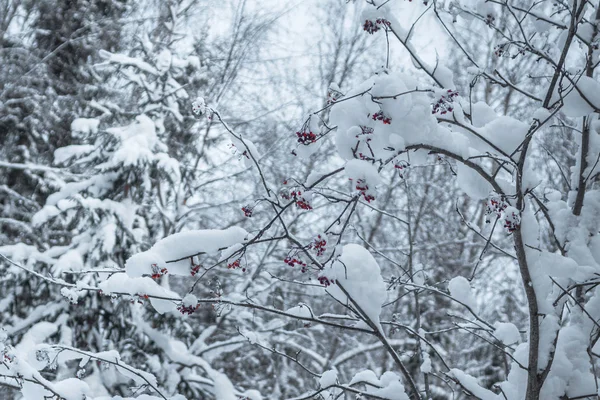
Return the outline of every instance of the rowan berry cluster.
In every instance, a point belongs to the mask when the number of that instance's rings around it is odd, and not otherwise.
[[[192,112],[195,114],[202,114],[200,113],[204,110],[203,109],[200,105],[195,102],[193,102],[192,105]]]
[[[245,207],[244,205],[241,209],[244,213],[245,217],[251,217],[253,212],[253,208],[251,206],[247,205]]]
[[[327,105],[330,105],[334,103],[344,96],[343,93],[338,90],[335,89],[330,87],[327,94]]]
[[[297,265],[301,266],[301,272],[303,273],[307,272],[308,268],[307,264],[301,260],[295,257],[289,256],[288,256],[284,259],[284,263],[292,267],[294,267]]]
[[[327,242],[325,238],[320,235],[317,235],[317,236],[308,247],[316,251],[316,255],[320,257],[321,256],[325,253],[326,249]]]
[[[230,269],[236,269],[241,268],[242,270],[242,272],[246,272],[246,268],[241,266],[241,259],[236,259],[236,260],[232,262],[227,264],[227,268]]]
[[[156,264],[151,264],[152,272],[151,278],[153,279],[157,279],[164,275],[168,273],[168,272],[167,268],[161,268]]]
[[[201,305],[197,304],[196,306],[191,305],[187,306],[185,306],[182,304],[181,304],[177,306],[177,309],[181,314],[186,315],[186,314],[189,315],[193,314],[199,307]]]
[[[192,112],[195,118],[199,119],[203,114],[207,113],[208,109],[205,102],[203,98],[199,98],[192,102]]]
[[[496,57],[500,57],[509,56],[508,50],[508,46],[509,47],[507,43],[502,43],[504,44],[499,44],[494,47],[494,54]]]
[[[377,112],[371,116],[373,120],[378,121],[382,121],[384,125],[385,124],[391,124],[392,118],[386,115],[383,111],[378,111],[380,112]]]
[[[411,165],[406,161],[402,160],[400,161],[399,161],[394,164],[394,168],[399,171],[399,174],[400,178],[404,178],[403,172]]]
[[[144,304],[144,300],[148,300],[149,298],[150,297],[146,294],[139,294],[138,293],[137,298],[131,298],[130,303],[133,304],[137,303],[138,304]]]
[[[334,279],[330,279],[324,276],[319,276],[318,279],[319,283],[326,287],[327,287],[336,283]]]
[[[311,210],[312,208],[312,207],[308,202],[308,201],[303,198],[301,198],[296,201],[296,206],[299,208],[306,210]]]
[[[15,356],[9,353],[8,352],[6,347],[2,353],[2,358],[3,362],[11,363],[15,358]]]
[[[201,265],[193,265],[190,272],[191,276],[194,276],[199,273],[200,269],[201,269]]]
[[[365,154],[361,152],[358,154],[358,158],[361,160],[369,161],[373,162],[375,159],[373,157],[365,155]],[[369,138],[368,141],[370,140]]]
[[[513,211],[509,212],[505,215],[504,224],[504,228],[508,231],[506,232],[511,233],[515,231],[519,228],[520,224],[520,217],[518,211]]]
[[[454,107],[453,106],[454,99],[458,96],[458,91],[453,90],[449,88],[446,93],[440,97],[440,98],[437,102],[433,104],[432,114],[440,113],[441,114],[445,114],[453,111]]]
[[[508,207],[508,203],[505,202],[499,195],[493,194],[488,198],[485,211],[486,215],[486,223],[489,223],[490,221],[487,216],[496,213],[497,217],[501,217],[503,211]]]
[[[382,18],[379,18],[374,21],[370,20],[366,20],[364,24],[363,25],[363,30],[370,34],[373,34],[383,28],[383,29],[387,29],[391,27],[391,23],[387,20]]]
[[[369,202],[369,203],[375,199],[374,196],[369,193],[368,194],[369,188],[369,187],[364,179],[358,179],[356,182],[356,187],[355,185],[356,190],[358,190],[363,197],[365,201]]]
[[[289,193],[285,191],[281,192],[281,197],[287,200],[293,199],[295,201],[296,207],[306,210],[312,210],[312,206],[310,205],[309,200],[304,197],[303,198],[302,191],[298,190],[293,190]]]
[[[297,131],[296,134],[298,138],[297,140],[299,144],[308,145],[316,142],[317,138],[317,135],[311,131]]]

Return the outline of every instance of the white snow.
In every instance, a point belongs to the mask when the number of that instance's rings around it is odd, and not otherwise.
[[[89,135],[97,133],[100,122],[100,119],[91,118],[77,118],[72,121],[71,126],[71,131],[74,135],[79,134]]]
[[[423,360],[420,366],[420,371],[423,373],[427,374],[432,372],[432,363],[431,359],[429,355],[425,350],[424,347],[424,343],[421,344],[423,345],[421,345],[423,349],[421,352],[422,358]]]
[[[321,388],[327,388],[336,384],[337,384],[338,376],[336,371],[334,370],[329,370],[324,372],[323,373],[319,380],[319,384]]]
[[[483,126],[497,118],[497,114],[495,112],[490,106],[483,102],[479,101],[471,105],[471,114],[473,126],[479,128]]]
[[[480,200],[486,198],[492,189],[491,185],[478,173],[471,168],[461,163],[457,163],[457,183],[460,189],[466,193],[471,198],[475,200]]]
[[[100,283],[98,287],[102,290],[104,294],[119,293],[123,293],[131,295],[143,301],[144,295],[155,296],[160,298],[150,298],[148,299],[157,312],[162,313],[176,311],[176,304],[180,302],[179,295],[160,286],[152,279],[148,277],[131,277],[127,274],[119,273],[111,275],[108,279]]]
[[[296,316],[300,318],[311,318],[313,317],[311,309],[305,304],[300,304],[285,311],[287,312],[285,313],[290,314]]]
[[[194,101],[192,103],[192,111],[195,115],[199,117],[207,113],[207,108],[205,100],[203,97],[199,97]]]
[[[356,159],[352,159],[346,163],[345,168],[344,167],[347,177],[355,181],[363,178],[370,187],[374,187],[379,184],[381,180],[378,172],[376,167],[372,163],[365,161]]]
[[[599,109],[600,109],[600,83],[596,80],[590,77],[585,76],[576,77],[576,86],[571,87],[567,94],[563,98],[564,104],[561,110],[569,117],[579,117],[587,115]],[[555,93],[553,99],[557,100],[559,94]]]
[[[196,296],[190,293],[187,294],[187,295],[183,297],[182,301],[182,305],[186,307],[193,307],[197,306],[198,302],[198,300]]]
[[[341,256],[321,272],[321,276],[327,277],[329,280],[334,279],[336,283],[327,287],[328,293],[342,303],[347,304],[354,308],[360,308],[359,313],[370,320],[377,329],[381,330],[379,318],[381,308],[387,297],[387,289],[382,277],[380,268],[376,261],[368,250],[356,244],[343,245]],[[341,287],[348,293],[350,299],[342,292]]]
[[[140,115],[136,117],[136,122],[128,126],[105,129],[106,131],[116,137],[121,143],[119,147],[112,156],[110,161],[106,163],[105,168],[110,168],[117,165],[129,166],[132,165],[140,165],[154,161],[154,151],[159,148],[159,143],[154,122],[147,115]]]
[[[349,383],[349,385],[353,385],[357,383],[363,382],[372,385],[378,385],[379,383],[379,379],[375,373],[371,370],[366,369],[359,372],[357,372]]]
[[[479,130],[480,134],[497,148],[501,150],[506,154],[512,154],[523,141],[529,129],[529,125],[510,117],[505,116],[501,116],[487,123],[484,127]],[[477,144],[477,149],[481,151],[489,151],[497,155],[498,151],[482,140],[474,139],[473,142]]]
[[[366,393],[389,400],[409,400],[404,387],[400,382],[400,378],[396,373],[389,371],[383,373],[379,379],[372,370],[364,370],[355,374],[349,384],[351,385],[363,384]]]
[[[164,49],[158,53],[156,57],[156,61],[155,64],[158,71],[158,72],[162,74],[166,72],[170,69],[172,62],[173,57],[171,52],[168,49]]]
[[[396,381],[391,382],[386,386],[382,388],[370,391],[370,393],[376,396],[382,397],[389,400],[409,400],[409,398],[405,391],[404,386],[397,379]]]
[[[454,89],[455,87],[453,79],[453,71],[448,68],[440,64],[437,64],[433,75],[436,80],[439,81],[442,86],[447,89]]]
[[[90,389],[86,382],[76,378],[69,378],[58,382],[53,385],[53,390],[66,400],[81,400],[81,399],[91,395]]]
[[[157,242],[147,251],[136,254],[128,259],[126,263],[126,272],[132,277],[138,277],[146,275],[152,275],[152,264],[156,264],[160,268],[167,268],[169,274],[189,276],[191,268],[190,257],[204,253],[211,255],[242,242],[246,239],[248,232],[239,227],[232,227],[224,230],[195,230],[176,233]],[[180,259],[184,259],[176,262],[166,262]]]
[[[54,164],[59,165],[67,163],[71,159],[76,159],[88,154],[95,150],[97,148],[93,145],[89,144],[85,144],[83,145],[72,145],[60,148],[55,150],[54,155]]]
[[[453,298],[469,307],[471,310],[476,311],[476,307],[477,305],[475,297],[473,295],[469,281],[465,277],[459,276],[454,278],[450,281],[448,285],[448,289],[450,293]]]
[[[518,329],[514,324],[505,322],[497,322],[494,324],[495,330],[493,335],[505,345],[511,345],[516,344],[521,341],[521,337],[520,333]]]
[[[454,378],[458,380],[462,386],[466,388],[470,392],[479,399],[484,400],[500,400],[504,398],[500,395],[496,394],[491,391],[484,388],[479,385],[476,378],[458,369],[454,368],[450,370],[450,372]]]
[[[214,392],[216,399],[223,400],[239,400],[232,383],[226,375],[212,368],[206,360],[191,353],[186,345],[182,342],[152,328],[144,321],[139,320],[137,323],[138,329],[145,334],[169,357],[171,361],[190,367],[195,366],[202,368],[213,382]],[[253,393],[254,397],[258,394]]]

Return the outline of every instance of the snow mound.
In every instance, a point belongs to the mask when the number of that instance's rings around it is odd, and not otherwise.
[[[159,273],[163,268],[168,269],[166,273],[185,276],[190,276],[191,267],[190,258],[195,255],[204,254],[214,254],[229,247],[244,241],[249,232],[239,227],[232,227],[224,230],[196,230],[177,233],[159,241],[147,251],[136,254],[128,259],[126,263],[126,272],[130,277],[152,276],[158,269]]]
[[[476,301],[472,293],[470,284],[467,279],[461,276],[459,276],[452,279],[448,284],[448,288],[452,297],[458,301],[464,304],[470,308],[474,311],[476,310]]]
[[[498,322],[494,324],[495,329],[494,336],[504,344],[507,345],[512,345],[517,343],[521,340],[521,336],[519,330],[514,324],[510,323],[504,323]]]
[[[387,289],[382,277],[379,265],[368,250],[358,244],[348,244],[343,247],[341,255],[327,268],[320,275],[335,283],[327,287],[328,293],[343,304],[347,304],[358,311],[360,315],[367,318],[381,331],[379,318],[381,308],[387,297]]]

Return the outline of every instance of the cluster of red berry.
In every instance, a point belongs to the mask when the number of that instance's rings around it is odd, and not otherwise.
[[[458,91],[450,89],[448,89],[446,94],[442,95],[440,99],[433,105],[432,114],[440,113],[441,114],[445,114],[453,111],[453,106],[454,98],[458,96]]]
[[[400,178],[404,178],[403,174],[403,170],[407,169],[410,165],[407,161],[402,161],[404,160],[397,162],[394,164],[394,168],[398,170]]]
[[[236,260],[232,262],[227,264],[227,268],[230,269],[236,269],[241,268],[242,272],[246,272],[247,268],[246,267],[241,265],[241,259],[236,259]]]
[[[303,198],[300,199],[296,201],[296,206],[299,208],[306,210],[311,210],[312,208],[312,207],[308,202],[308,201]]]
[[[244,212],[245,217],[251,217],[253,212],[253,208],[252,208],[248,205],[244,206],[240,209]]]
[[[335,284],[335,280],[333,279],[330,280],[330,279],[324,276],[319,276],[318,279],[319,283],[326,287]]]
[[[327,242],[325,238],[324,239],[321,235],[317,235],[317,236],[309,246],[311,248],[316,251],[317,256],[321,256],[325,253],[326,249]]]
[[[297,131],[296,134],[298,138],[297,141],[302,144],[304,145],[308,145],[312,143],[315,143],[317,139],[317,135],[315,134],[311,131],[308,132],[304,131]]]
[[[289,256],[288,256],[284,259],[284,263],[292,267],[294,267],[297,265],[301,266],[301,272],[305,273],[306,272],[308,267],[306,263],[297,258]]]
[[[200,269],[201,269],[201,265],[197,264],[199,265],[193,265],[190,272],[191,276],[194,276],[199,273]]]
[[[130,303],[133,304],[137,303],[140,304],[144,304],[144,300],[148,300],[149,298],[150,297],[146,294],[140,294],[136,295],[139,297],[135,298],[131,298]]]
[[[2,355],[3,362],[6,362],[11,363],[15,359],[14,355],[8,354],[5,348],[5,350]]]
[[[332,88],[329,88],[327,95],[327,105],[330,105],[336,102],[339,98],[343,97],[343,93],[342,93],[339,91]]]
[[[493,193],[487,200],[485,212],[486,216],[485,222],[490,223],[489,215],[495,214],[499,218],[503,218],[503,226],[509,234],[519,229],[520,223],[520,216],[519,211],[512,207],[510,207],[507,201],[497,194]]]
[[[502,43],[504,44],[499,44],[494,47],[494,55],[497,57],[501,57],[509,55],[508,51],[507,53],[508,44],[506,43]]]
[[[295,202],[297,207],[306,210],[312,210],[312,206],[310,204],[308,200],[303,197],[302,196],[302,192],[299,190],[294,190],[288,193],[286,192],[285,191],[281,193],[281,197],[287,200],[293,199]]]
[[[181,304],[177,306],[177,309],[181,314],[186,315],[186,314],[189,315],[193,314],[200,306],[198,303],[196,306],[188,305],[190,306],[185,306],[182,304]]]
[[[164,275],[168,273],[168,272],[167,268],[159,268],[157,264],[153,264],[151,265],[152,269],[152,273],[151,278],[153,279],[157,279]]]
[[[511,233],[515,231],[519,228],[520,224],[520,217],[518,213],[519,212],[509,212],[505,217],[504,224],[504,228],[508,231],[506,232]]]
[[[364,179],[358,179],[355,186],[356,190],[358,190],[365,200],[366,201],[370,203],[371,201],[375,200],[374,196],[368,193],[369,188]]]
[[[382,112],[384,111],[379,111],[372,115],[372,119],[376,121],[382,121],[384,125],[385,124],[391,124],[392,119],[384,113]]]
[[[374,158],[366,155],[364,153],[360,152],[358,155],[358,158],[361,160],[369,161],[373,162],[374,160]],[[370,140],[369,138],[368,141]]]
[[[389,28],[391,27],[391,23],[387,20],[382,18],[377,18],[374,23],[372,20],[366,20],[364,24],[363,25],[363,30],[370,34],[372,34],[378,31],[382,28]]]
[[[496,214],[499,218],[502,213],[509,205],[498,195],[491,195],[488,199],[486,206],[486,210],[485,211],[486,215]],[[491,222],[486,217],[486,223]]]

